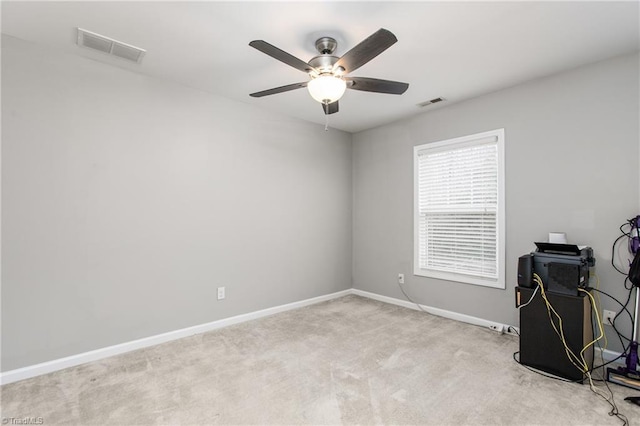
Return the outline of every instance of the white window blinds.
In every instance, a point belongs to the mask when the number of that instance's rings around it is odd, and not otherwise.
[[[502,266],[500,240],[501,211],[500,188],[501,155],[499,148],[499,134],[483,134],[470,137],[416,147],[415,156],[416,190],[416,274],[498,287]]]

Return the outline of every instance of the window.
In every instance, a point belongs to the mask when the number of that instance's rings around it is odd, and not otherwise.
[[[499,288],[505,288],[504,256],[505,214],[504,185],[504,128],[492,131],[418,146],[414,147],[414,274],[447,280]]]

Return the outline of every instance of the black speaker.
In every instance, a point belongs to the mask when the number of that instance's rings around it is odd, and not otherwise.
[[[533,254],[527,254],[519,257],[518,264],[518,286],[530,288],[533,287]]]
[[[554,316],[550,316],[540,291],[536,294],[535,289],[516,287],[516,298],[521,304],[530,303],[520,309],[520,363],[567,379],[582,381],[585,377],[584,373],[573,364],[567,354],[564,344],[552,326],[551,320],[559,331],[560,325],[558,319]],[[584,348],[588,348],[583,354],[588,367],[592,368],[594,355],[592,341],[594,337],[591,322],[592,311],[589,297],[583,292],[578,297],[555,293],[545,293],[550,303],[562,319],[562,328],[567,346],[578,356]]]

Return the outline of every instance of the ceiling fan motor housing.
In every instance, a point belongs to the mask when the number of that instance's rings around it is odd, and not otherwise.
[[[330,55],[320,55],[311,59],[308,63],[310,65],[319,71],[319,74],[332,73],[334,65],[339,59],[338,57]]]
[[[337,43],[336,40],[330,37],[322,37],[316,41],[315,46],[320,55],[311,59],[308,63],[310,65],[319,71],[318,75],[331,74],[337,74],[339,75],[345,70],[340,67],[334,70],[334,65],[340,58],[332,55],[335,51],[337,47]],[[313,77],[315,73],[311,73],[312,77]]]
[[[334,52],[337,47],[337,42],[334,38],[328,37],[322,37],[316,40],[315,46],[318,52],[323,55],[330,55]]]

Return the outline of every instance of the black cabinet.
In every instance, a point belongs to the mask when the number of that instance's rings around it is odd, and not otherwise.
[[[584,374],[570,360],[561,339],[553,328],[548,310],[539,290],[529,304],[520,308],[520,363],[570,380],[584,380]],[[576,356],[580,357],[580,353],[593,339],[593,329],[591,319],[591,305],[589,297],[582,291],[576,296],[546,292],[547,299],[562,319],[562,326],[567,345]],[[516,287],[516,306],[525,305],[534,294],[535,288]],[[593,344],[583,353],[589,369],[593,366]],[[559,322],[556,316],[551,312],[551,317],[559,331]]]

